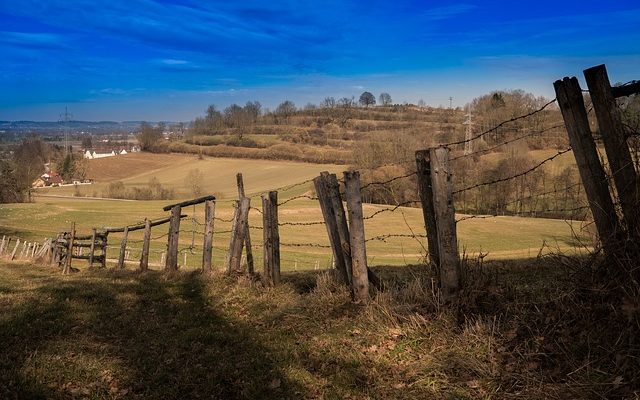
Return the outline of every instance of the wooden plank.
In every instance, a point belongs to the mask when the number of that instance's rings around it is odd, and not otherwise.
[[[123,238],[122,237],[120,248],[118,263],[117,267],[119,268],[117,269],[124,269],[125,265],[125,260],[127,241],[128,243],[128,229],[129,228],[125,227]]]
[[[151,221],[147,218],[145,218],[145,227],[143,243],[140,262],[139,267],[140,271],[147,271],[149,263],[149,254],[151,235]]]
[[[171,209],[171,217],[168,235],[167,252],[165,268],[166,271],[178,271],[178,246],[180,227],[181,206],[177,205]]]
[[[237,210],[235,223],[233,224],[235,229],[231,236],[229,253],[230,251],[229,263],[227,269],[227,273],[236,272],[241,272],[241,264],[242,250],[248,225],[247,222],[250,205],[250,199],[246,197],[238,201],[239,202]]]
[[[104,232],[104,240],[101,245],[101,254],[100,259],[102,268],[106,268],[107,252],[108,236],[108,232]]]
[[[348,213],[349,223],[350,243],[352,266],[353,297],[355,301],[364,302],[368,301],[369,297],[369,284],[366,251],[365,235],[363,215],[360,187],[360,179],[358,171],[344,171],[345,191]]]
[[[211,195],[207,195],[207,196],[200,197],[195,199],[189,200],[182,202],[165,206],[164,208],[163,206],[163,211],[168,211],[174,209],[175,207],[179,207],[181,208],[192,205],[203,203],[208,200],[216,200],[215,196]]]
[[[460,268],[454,207],[452,191],[451,171],[449,163],[449,149],[444,147],[430,149],[430,154],[433,200],[438,237],[439,275],[441,292],[443,300],[448,301],[456,299],[460,286]]]
[[[611,90],[613,97],[616,98],[630,96],[636,94],[640,94],[640,81],[637,81],[630,84],[622,86],[612,87]]]
[[[6,237],[7,236],[3,235],[1,244],[0,245],[0,256],[1,256],[4,250],[5,246],[5,241]]]
[[[566,78],[554,82],[554,88],[576,162],[598,233],[604,248],[605,253],[613,254],[616,248],[611,245],[611,241],[615,241],[619,229],[619,225],[612,199],[608,187],[604,170],[600,162],[593,137],[590,128],[581,88],[576,77]]]
[[[150,223],[152,227],[158,226],[170,222],[172,217],[168,217],[156,220],[152,220]],[[106,233],[113,233],[124,232],[125,227],[105,227],[101,230]],[[145,223],[143,223],[132,225],[127,226],[129,232],[145,229]],[[183,214],[179,216],[182,219],[189,215]]]
[[[605,66],[601,65],[584,70],[584,73],[598,123],[600,133],[611,169],[623,216],[624,225],[633,236],[640,237],[640,186],[627,140],[619,109],[615,100]]]
[[[280,268],[280,245],[278,219],[278,202],[277,191],[270,191],[268,195],[269,199],[269,217],[270,221],[269,226],[271,233],[271,252],[272,256],[271,260],[272,268],[271,266],[272,280],[274,285],[279,284],[281,279]]]
[[[248,218],[247,221],[246,233],[245,242],[245,247],[247,266],[247,270],[248,274],[254,274],[254,260],[252,250],[251,240],[250,235],[250,231],[248,227],[249,223]],[[237,179],[238,196],[239,200],[245,197],[244,183],[242,173],[237,173],[236,177]]]
[[[233,246],[236,234],[237,226],[236,226],[238,218],[239,208],[239,202],[236,202],[234,210],[234,216],[233,214],[230,236],[230,243],[229,250],[226,255],[225,260],[224,268],[227,273],[231,272],[230,268],[231,262],[231,249]]]
[[[207,200],[205,203],[205,229],[203,243],[203,258],[202,269],[203,273],[208,274],[212,272],[213,241],[215,213],[215,201],[211,200]]]
[[[439,266],[440,262],[438,250],[438,234],[436,226],[435,211],[433,203],[433,195],[431,179],[431,173],[430,154],[429,150],[420,150],[415,152],[417,170],[418,186],[419,196],[420,196],[424,222],[427,235],[427,242],[430,262],[434,265]]]
[[[339,273],[341,278],[346,285],[350,287],[350,281],[347,274],[344,253],[342,248],[335,215],[329,195],[329,191],[326,177],[329,173],[325,171],[318,177],[313,180],[316,193],[319,202],[328,236],[332,249],[336,268]],[[350,264],[350,255],[349,257],[349,266]]]

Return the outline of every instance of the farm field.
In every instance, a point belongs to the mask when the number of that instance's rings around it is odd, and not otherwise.
[[[36,240],[53,236],[59,231],[68,230],[71,222],[75,222],[78,233],[89,233],[92,227],[122,226],[140,222],[146,217],[154,219],[169,215],[161,209],[171,201],[140,201],[47,197],[35,197],[35,203],[3,205],[0,209],[0,233]],[[471,257],[483,254],[489,259],[528,258],[554,251],[575,252],[582,241],[587,242],[586,236],[581,233],[582,222],[505,216],[486,219],[471,219],[458,222],[458,234],[460,251]],[[367,244],[367,255],[370,265],[403,265],[421,263],[424,259],[426,243],[422,212],[419,208],[400,207],[395,212],[383,211],[365,222],[366,237],[371,239]],[[324,269],[330,267],[332,258],[325,227],[320,224],[307,225],[285,225],[280,228],[282,270]],[[183,209],[189,217],[182,220],[180,242],[180,264],[186,269],[197,268],[201,262],[202,224],[204,220],[203,205]],[[217,202],[214,242],[214,264],[221,269],[229,242],[230,220],[233,214],[233,199],[224,199]],[[283,204],[279,209],[279,222],[287,224],[312,223],[323,221],[318,201],[302,198]],[[256,208],[250,211],[251,234],[257,266],[261,266],[262,216]],[[168,226],[153,227],[152,234],[151,262],[157,264],[154,268],[160,268],[161,254],[166,246],[166,233]],[[142,231],[130,233],[129,240],[131,265],[135,265],[141,248]],[[311,194],[311,182],[280,193],[279,202],[306,193]],[[110,242],[109,259],[117,258],[120,234],[109,235]],[[365,217],[392,206],[364,204]],[[259,195],[253,195],[252,207],[261,208]],[[406,235],[407,237],[385,237],[385,235]],[[248,186],[249,193],[256,193]]]

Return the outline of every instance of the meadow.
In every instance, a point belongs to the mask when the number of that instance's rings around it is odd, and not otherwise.
[[[78,188],[83,192],[99,191],[111,182],[122,181],[128,186],[144,185],[151,177],[157,177],[163,186],[174,189],[183,198],[192,197],[185,181],[190,170],[199,169],[203,175],[202,186],[204,195],[212,193],[221,199],[217,201],[214,243],[214,265],[222,267],[227,247],[234,200],[237,196],[236,173],[243,172],[246,193],[253,198],[250,221],[254,258],[259,269],[261,259],[262,223],[260,193],[283,187],[279,192],[280,203],[301,195],[313,196],[313,184],[307,181],[325,170],[340,174],[344,166],[298,163],[279,161],[202,158],[186,155],[133,154],[125,156],[90,161],[90,173],[98,179],[96,184]],[[35,191],[33,203],[2,205],[0,209],[0,233],[36,240],[54,236],[75,222],[78,233],[89,233],[92,228],[122,226],[166,216],[161,208],[174,200],[139,201],[72,197],[73,187],[61,187]],[[487,259],[529,258],[553,252],[582,252],[589,242],[583,229],[585,222],[501,216],[488,219],[467,219],[458,224],[459,251],[472,258],[481,255]],[[401,207],[391,212],[392,206],[364,204],[365,217],[377,213],[374,218],[366,220],[367,254],[370,265],[409,265],[423,262],[426,254],[425,230],[421,208]],[[332,256],[325,227],[321,224],[299,225],[323,221],[318,201],[302,197],[282,205],[279,210],[279,222],[288,224],[280,227],[282,270],[324,269],[331,267]],[[182,220],[180,242],[180,263],[184,269],[197,268],[201,261],[203,205],[183,209],[189,217]],[[160,268],[161,254],[166,246],[167,225],[154,228],[152,232],[151,263]],[[142,231],[131,233],[129,240],[131,266],[138,259],[141,246]],[[110,234],[109,259],[116,258],[121,234]],[[387,235],[407,235],[399,237],[384,237]]]

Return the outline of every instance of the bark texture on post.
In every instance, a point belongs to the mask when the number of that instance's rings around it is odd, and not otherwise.
[[[269,214],[270,209],[269,202],[269,198],[268,194],[263,194],[261,197],[262,202],[263,230],[263,278],[262,276],[263,283],[267,286],[273,286],[272,273],[272,255],[271,222]]]
[[[365,302],[369,300],[369,284],[366,254],[364,225],[360,187],[360,183],[359,172],[355,171],[344,171],[345,189],[349,219],[350,243],[352,266],[352,272],[353,292],[354,300]]]
[[[614,250],[610,243],[616,240],[619,230],[618,220],[608,187],[604,170],[600,162],[594,140],[592,136],[581,90],[577,79],[573,77],[553,82],[559,106],[562,113],[565,125],[576,162],[598,233],[605,252],[611,254]]]
[[[433,197],[433,202],[436,220],[436,227],[438,234],[439,276],[440,284],[443,300],[448,301],[456,299],[460,286],[460,266],[457,242],[457,235],[452,190],[451,172],[449,162],[449,149],[444,147],[429,150],[430,155]]]
[[[271,233],[270,235],[271,243],[271,249],[272,255],[271,259],[272,267],[271,266],[272,280],[273,284],[276,285],[280,283],[280,244],[278,218],[278,202],[277,191],[270,191],[268,195],[269,199],[269,217],[270,221],[269,225]]]
[[[415,152],[417,170],[418,184],[418,189],[420,197],[427,237],[427,241],[430,261],[433,265],[440,266],[440,261],[438,247],[438,234],[436,225],[435,212],[433,201],[433,197],[430,154],[429,150],[421,150]]]
[[[167,252],[165,270],[170,271],[178,271],[178,243],[179,239],[181,207],[176,205],[171,210],[171,217],[168,236]]]
[[[248,226],[247,222],[250,205],[250,199],[244,196],[238,203],[238,207],[236,211],[231,234],[227,269],[227,273],[237,272],[241,272],[241,265],[242,249],[245,242],[245,238]]]
[[[323,176],[326,183],[330,204],[333,209],[337,228],[342,256],[345,266],[344,274],[346,282],[350,287],[353,294],[353,270],[351,254],[351,241],[349,228],[345,211],[340,192],[340,188],[336,174],[329,174],[327,173]]]
[[[203,273],[207,274],[212,272],[212,265],[213,243],[214,224],[215,210],[215,201],[210,200],[205,203],[205,229],[203,243],[203,262],[202,267]]]
[[[625,131],[618,106],[612,92],[612,88],[604,65],[600,65],[585,70],[584,73],[598,123],[600,133],[611,169],[623,216],[624,224],[633,236],[639,236],[640,222],[640,191],[638,177],[626,138]]]
[[[314,178],[314,185],[325,223],[335,262],[335,266],[345,284],[350,287],[350,282],[349,278],[350,270],[350,254],[349,257],[349,274],[347,273],[346,260],[342,247],[334,208],[332,205],[328,183],[328,172],[322,172],[321,176]]]
[[[151,234],[151,221],[147,218],[145,218],[145,224],[143,244],[142,249],[140,262],[139,267],[140,271],[148,271],[149,254]]]
[[[253,257],[248,218],[247,217],[246,228],[246,233],[245,242],[244,242],[246,254],[247,270],[248,274],[254,274],[254,261]],[[243,178],[242,173],[238,173],[236,177],[237,179],[238,194],[239,200],[246,197],[245,192]]]
[[[118,262],[118,269],[124,269],[125,265],[126,248],[128,240],[128,227],[125,227],[124,233],[123,236],[121,243]]]

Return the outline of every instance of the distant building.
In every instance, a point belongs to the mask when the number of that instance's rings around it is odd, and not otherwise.
[[[57,173],[53,172],[46,172],[37,179],[32,183],[32,188],[46,187],[53,186],[60,186],[63,184],[63,180],[61,176]]]

